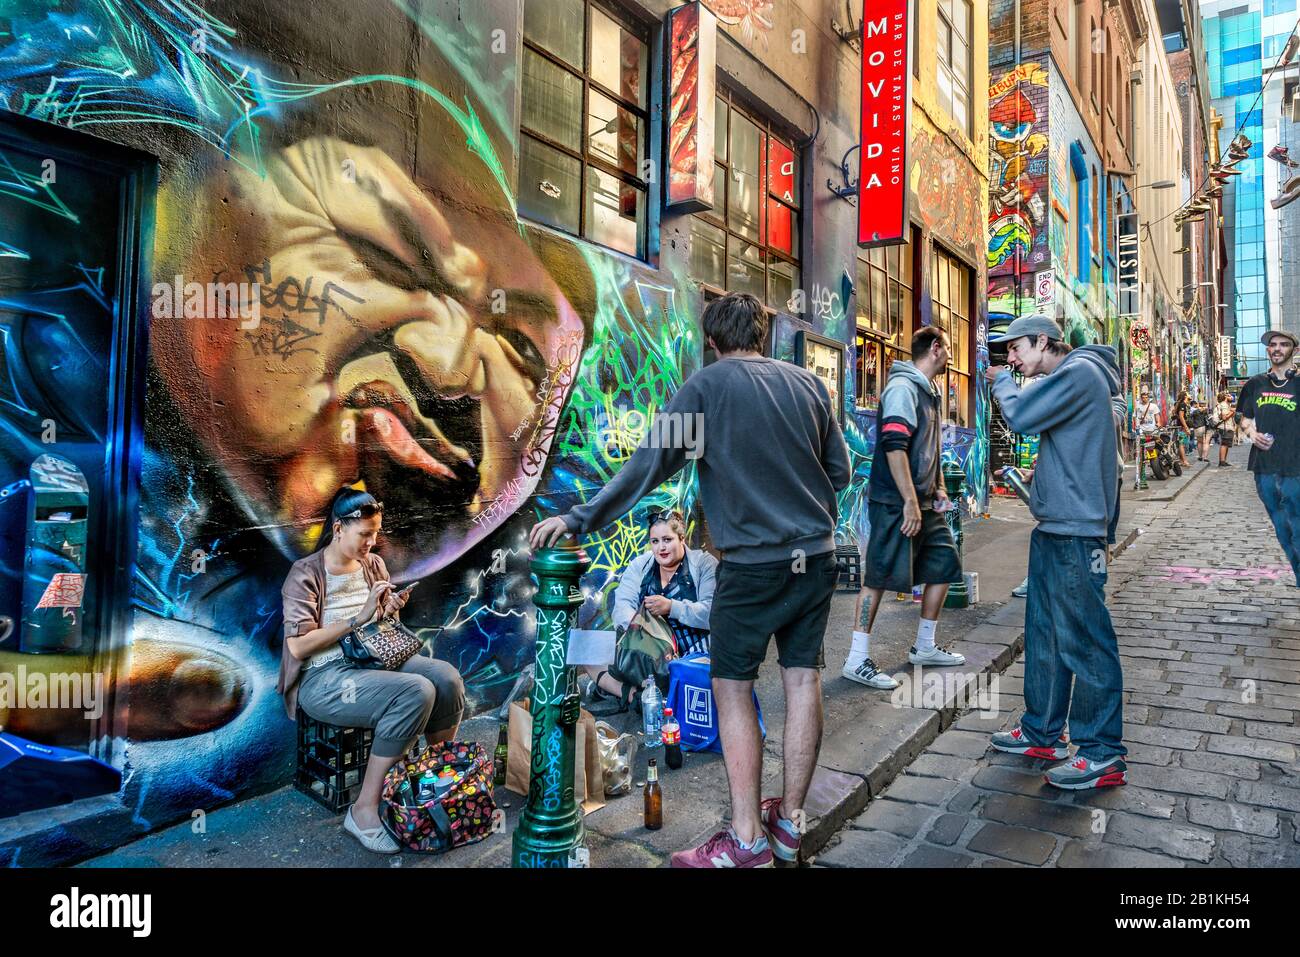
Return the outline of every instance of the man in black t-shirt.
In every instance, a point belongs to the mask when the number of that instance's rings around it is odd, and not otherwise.
[[[1300,379],[1292,362],[1299,340],[1292,332],[1271,330],[1262,337],[1270,363],[1269,371],[1250,378],[1241,390],[1237,408],[1242,417],[1242,434],[1251,444],[1248,467],[1255,475],[1257,491],[1273,522],[1278,538],[1300,584]]]

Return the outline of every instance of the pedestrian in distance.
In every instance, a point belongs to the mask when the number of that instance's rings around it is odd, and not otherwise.
[[[1122,741],[1123,679],[1117,639],[1105,601],[1107,543],[1113,541],[1120,486],[1114,400],[1118,394],[1119,372],[1113,347],[1092,344],[1071,350],[1053,319],[1041,315],[1017,318],[997,341],[1007,341],[1009,367],[991,367],[985,372],[1008,426],[1017,432],[1040,434],[1040,449],[1030,489],[1030,509],[1038,523],[1031,536],[1025,632],[1025,712],[1017,728],[992,735],[992,747],[1005,752],[1052,760],[1069,758],[1066,722],[1078,750],[1074,758],[1048,770],[1044,779],[1053,786],[1074,790],[1126,784],[1127,769]],[[1019,388],[1010,371],[1043,378]]]
[[[673,436],[674,419],[697,415],[704,439],[695,450],[701,500],[712,538],[722,554],[709,622],[711,675],[732,805],[731,825],[697,847],[672,854],[673,867],[704,868],[771,867],[775,856],[787,862],[798,861],[804,802],[819,753],[823,724],[821,674],[824,636],[838,573],[834,552],[838,494],[851,479],[848,450],[825,384],[805,369],[761,355],[768,324],[762,304],[752,294],[732,293],[710,302],[701,318],[705,337],[719,360],[690,376],[654,421],[636,452],[592,500],[536,524],[529,534],[533,549],[551,546],[565,534],[589,533],[611,524],[684,466],[687,452]],[[752,688],[774,634],[788,712],[783,739],[784,785],[782,796],[761,800],[762,742]]]
[[[909,663],[920,666],[955,666],[965,664],[965,656],[935,646],[935,632],[950,583],[961,578],[962,566],[952,533],[943,513],[954,506],[947,496],[941,473],[942,410],[940,393],[932,381],[949,367],[950,344],[944,331],[930,325],[916,332],[911,344],[912,361],[894,361],[880,401],[878,441],[867,489],[870,532],[863,568],[863,588],[859,591],[851,648],[842,670],[843,677],[882,691],[898,687],[898,681],[879,671],[869,652],[870,635],[884,592],[911,592],[915,584],[925,585],[916,640],[909,652]]]
[[[1179,395],[1171,419],[1175,428],[1176,444],[1182,468],[1190,468],[1186,453],[1186,445],[1191,429],[1188,417],[1190,410],[1190,400],[1187,391],[1182,391]]]
[[[1296,577],[1296,585],[1300,588],[1300,380],[1293,362],[1299,340],[1292,332],[1271,330],[1262,337],[1270,364],[1270,369],[1249,379],[1242,388],[1237,408],[1242,417],[1241,433],[1250,446],[1248,467],[1255,477],[1257,492],[1273,523],[1277,536]]]
[[[1216,432],[1219,444],[1219,467],[1230,467],[1231,463],[1227,461],[1228,451],[1235,441],[1236,426],[1235,417],[1236,411],[1228,392],[1224,391],[1218,394],[1216,407],[1210,421],[1210,425]]]
[[[1160,428],[1160,412],[1158,403],[1152,398],[1148,388],[1142,388],[1139,401],[1135,406],[1135,420],[1137,424],[1136,430],[1144,437],[1155,433]]]
[[[1208,423],[1209,414],[1204,401],[1198,400],[1193,403],[1189,418],[1189,423],[1191,427],[1197,453],[1197,461],[1208,461],[1210,434]]]

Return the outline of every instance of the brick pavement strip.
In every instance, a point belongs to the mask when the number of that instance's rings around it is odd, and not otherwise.
[[[1275,811],[1256,809],[1228,802],[1190,799],[1187,806],[1188,818],[1191,823],[1210,827],[1216,830],[1232,830],[1264,837],[1278,837],[1280,832],[1278,816]]]
[[[967,849],[973,851],[1030,865],[1042,865],[1049,859],[1055,848],[1056,838],[1043,832],[995,823],[986,823],[967,844]]]
[[[932,843],[945,846],[954,844],[961,836],[971,819],[960,814],[945,814],[935,821],[926,835],[926,839]]]
[[[1108,591],[1125,673],[1124,742],[1130,750],[1128,787],[1063,794],[1043,782],[1045,763],[985,750],[990,732],[1014,725],[1023,709],[1023,658],[1002,675],[999,714],[992,722],[968,713],[933,740],[889,791],[842,833],[859,845],[838,851],[840,859],[888,856],[892,866],[1048,866],[1075,867],[1294,866],[1300,862],[1300,614],[1290,581],[1244,579],[1247,569],[1283,565],[1283,558],[1246,470],[1203,472],[1174,501],[1147,501],[1127,511],[1128,523],[1145,523],[1145,531],[1110,565]],[[1013,627],[1018,608],[1009,605],[990,621],[998,627]],[[849,834],[876,835],[869,846]]]
[[[1170,822],[1164,822],[1117,813],[1110,816],[1106,828],[1104,839],[1108,843],[1148,850],[1156,850],[1177,857],[1208,864],[1214,853],[1215,835],[1213,831]]]

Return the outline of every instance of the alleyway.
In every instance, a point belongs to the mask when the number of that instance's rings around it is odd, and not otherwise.
[[[967,713],[936,739],[888,788],[830,842],[814,863],[825,866],[1064,866],[1297,866],[1300,862],[1300,729],[1300,613],[1298,595],[1239,448],[1233,451],[1234,469],[1208,468],[1174,501],[1154,508],[1144,533],[1111,564],[1108,591],[1125,673],[1125,740],[1130,770],[1128,787],[1070,794],[1053,790],[1042,781],[1047,763],[987,750],[988,735],[1014,725],[1023,709],[1023,656],[1000,678],[998,714]]]

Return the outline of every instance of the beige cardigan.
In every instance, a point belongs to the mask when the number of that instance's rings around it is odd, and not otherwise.
[[[296,719],[298,682],[301,676],[303,662],[294,657],[289,650],[288,639],[308,633],[318,628],[322,607],[322,597],[326,592],[326,575],[323,549],[294,562],[282,587],[284,637],[277,691],[283,695],[286,713],[290,719]],[[363,572],[368,588],[377,582],[389,580],[390,576],[381,557],[372,552],[363,561]]]

